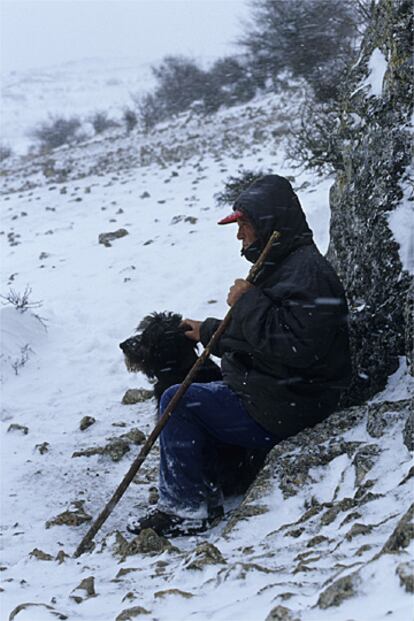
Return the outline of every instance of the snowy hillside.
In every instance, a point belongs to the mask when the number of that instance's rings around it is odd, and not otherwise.
[[[105,110],[115,119],[121,118],[123,107],[131,105],[131,95],[147,91],[153,86],[153,79],[149,65],[138,64],[136,58],[104,59],[90,58],[49,67],[28,70],[3,72],[1,79],[2,84],[1,101],[2,105],[1,124],[2,140],[12,146],[14,151],[22,155],[33,142],[28,134],[38,123],[46,120],[49,114],[57,114],[67,116],[78,115],[83,119],[97,110]]]
[[[330,181],[292,170],[286,162],[283,137],[288,118],[294,114],[295,95],[285,99],[272,96],[205,118],[185,114],[150,136],[113,134],[35,159],[13,160],[3,172],[1,196],[2,296],[31,287],[31,301],[41,301],[43,306],[22,313],[6,303],[1,309],[2,351],[2,454],[3,496],[1,522],[2,562],[2,619],[7,619],[14,609],[16,621],[31,621],[64,618],[86,621],[123,621],[142,615],[149,619],[264,621],[272,608],[287,601],[302,615],[271,617],[288,621],[377,620],[386,600],[396,619],[408,619],[411,597],[400,588],[394,566],[383,556],[372,567],[364,565],[366,586],[342,607],[315,607],[319,597],[344,566],[357,568],[361,556],[354,554],[367,540],[374,554],[396,527],[398,513],[408,509],[407,496],[400,484],[410,469],[410,454],[401,441],[402,419],[395,418],[373,471],[381,498],[356,520],[368,523],[385,522],[344,536],[352,526],[349,505],[347,529],[332,520],[321,534],[312,520],[295,534],[293,525],[312,504],[347,498],[354,486],[355,463],[340,456],[313,470],[306,490],[286,500],[276,480],[260,502],[268,508],[237,524],[228,519],[205,536],[172,540],[173,548],[164,542],[145,542],[134,555],[124,539],[127,517],[144,513],[156,482],[157,447],[97,537],[95,552],[76,559],[70,558],[92,518],[96,516],[126,472],[142,441],[138,429],[147,435],[153,426],[154,401],[125,405],[120,402],[127,388],[150,387],[143,376],[129,376],[117,344],[130,335],[145,314],[157,310],[173,310],[196,320],[225,314],[227,290],[236,278],[246,276],[249,265],[240,256],[234,228],[215,226],[229,208],[217,208],[214,197],[229,177],[245,168],[279,173],[292,179],[322,253],[328,248]],[[408,381],[403,364],[381,399],[394,401],[408,398]],[[342,440],[357,447],[372,443],[361,419],[359,426],[344,430]],[[126,231],[108,245],[99,243],[100,233]],[[99,454],[73,456],[92,447],[101,449]],[[81,431],[80,421],[87,416],[96,420]],[[322,543],[322,553],[311,558],[308,551]],[[24,348],[28,356],[22,365],[16,364]],[[48,330],[32,313],[40,314]],[[343,545],[336,559],[334,550]]]

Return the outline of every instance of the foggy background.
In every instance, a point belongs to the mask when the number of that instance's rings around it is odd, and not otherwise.
[[[88,58],[108,58],[132,57],[139,63],[153,62],[168,54],[183,54],[198,57],[217,57],[234,51],[233,42],[240,32],[240,21],[246,14],[246,0],[27,0],[2,0],[1,5],[1,72],[43,67]]]

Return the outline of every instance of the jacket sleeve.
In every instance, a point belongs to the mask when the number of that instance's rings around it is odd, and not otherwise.
[[[215,318],[210,317],[203,321],[200,327],[200,340],[205,348],[220,324],[222,320]],[[211,352],[213,356],[221,357],[224,353],[221,349],[220,343],[221,339],[220,338],[215,347]]]
[[[292,287],[292,283],[282,283],[269,289],[252,288],[239,298],[232,311],[232,320],[237,323],[245,340],[249,343],[252,353],[278,359],[285,364],[295,368],[306,368],[312,365],[325,355],[334,337],[338,320],[338,307],[341,303],[340,298],[324,299],[319,300],[305,287]]]

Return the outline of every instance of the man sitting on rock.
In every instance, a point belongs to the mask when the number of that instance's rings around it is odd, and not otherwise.
[[[223,497],[220,481],[221,460],[226,446],[268,450],[282,440],[325,419],[337,406],[341,390],[348,384],[351,370],[348,340],[347,307],[343,288],[334,270],[317,249],[299,201],[288,180],[274,174],[258,179],[238,197],[231,214],[218,224],[238,223],[237,238],[242,241],[242,256],[254,263],[275,229],[280,233],[253,285],[239,278],[230,289],[227,300],[232,309],[231,321],[212,354],[221,357],[223,381],[190,385],[160,435],[160,456],[159,503],[155,511],[128,527],[135,534],[146,528],[151,528],[161,535],[193,534],[204,531],[223,514]],[[206,345],[220,323],[220,319],[208,318],[202,322],[184,319],[192,327],[186,334],[191,339]],[[175,384],[164,392],[161,399],[161,414],[179,387]]]

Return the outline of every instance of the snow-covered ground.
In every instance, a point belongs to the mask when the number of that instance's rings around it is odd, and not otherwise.
[[[157,556],[139,554],[122,561],[113,555],[114,531],[125,533],[126,518],[147,511],[149,489],[156,479],[157,448],[99,533],[96,550],[77,559],[62,554],[72,555],[88,525],[44,525],[80,500],[86,512],[95,517],[122,478],[139,447],[135,446],[116,463],[107,455],[72,457],[75,451],[106,444],[108,439],[138,428],[147,434],[153,426],[154,402],[123,406],[121,398],[128,387],[150,387],[143,376],[129,376],[117,344],[133,333],[142,316],[152,311],[173,310],[195,319],[225,314],[228,287],[250,267],[240,256],[234,228],[215,225],[230,209],[216,206],[214,198],[230,175],[253,168],[291,176],[322,253],[327,250],[329,223],[328,192],[332,181],[292,170],[285,160],[284,146],[268,133],[235,157],[233,143],[212,154],[207,137],[203,148],[203,120],[198,120],[198,148],[180,163],[165,160],[116,168],[116,153],[107,165],[111,173],[76,175],[59,184],[38,172],[31,189],[9,192],[11,171],[1,198],[2,296],[31,287],[30,301],[41,301],[41,306],[21,313],[5,301],[1,311],[2,349],[2,408],[1,412],[2,480],[1,528],[3,593],[2,620],[24,602],[48,604],[69,619],[111,621],[124,609],[141,606],[151,613],[144,618],[154,619],[263,621],[282,590],[302,589],[294,605],[305,611],[303,620],[377,620],[386,600],[394,598],[394,618],[403,620],[410,609],[409,598],[389,578],[391,570],[383,559],[368,591],[370,608],[361,613],[362,595],[333,612],[313,608],[317,591],[307,574],[289,577],[289,567],[300,548],[298,541],[287,544],[283,534],[271,534],[282,525],[297,520],[305,500],[297,496],[286,502],[278,493],[269,498],[270,513],[255,517],[223,539],[224,522],[203,537],[174,540],[181,552],[165,552]],[[346,465],[340,458],[324,472],[315,472],[309,494],[325,501]],[[197,543],[216,544],[227,563],[206,565],[203,570],[189,569]],[[389,489],[408,471],[409,454],[401,454],[382,484]],[[43,606],[20,609],[16,621],[56,619],[51,610]],[[407,376],[403,369],[382,398],[407,398]],[[84,578],[94,576],[96,595],[75,601],[73,591]],[[217,133],[225,123],[242,136],[246,131],[238,114],[217,115]],[[79,159],[88,160],[91,169],[105,145],[100,143],[79,148]],[[123,229],[129,233],[106,247],[98,242],[98,234]],[[313,570],[322,579],[332,559],[327,555]],[[97,421],[82,432],[78,424],[85,415]],[[340,496],[346,496],[350,483],[344,474]],[[139,147],[128,137],[131,161]],[[402,490],[393,496],[394,502],[407,503]],[[155,137],[160,151],[168,129]],[[387,456],[392,454],[396,437],[390,434]],[[57,560],[42,560],[35,548]],[[386,457],[377,468],[391,469]],[[214,118],[207,131],[214,132]]]

